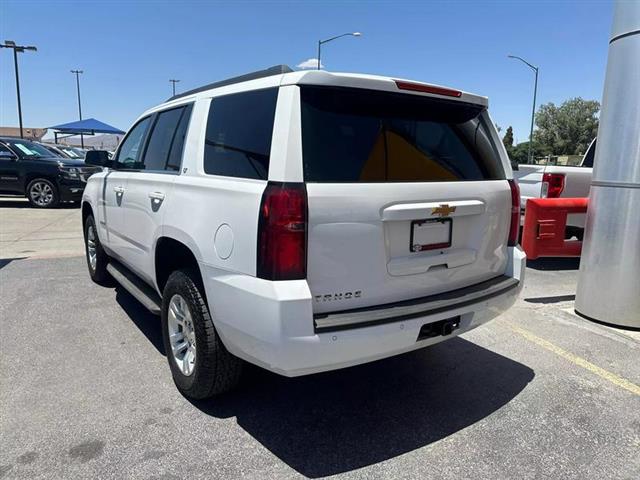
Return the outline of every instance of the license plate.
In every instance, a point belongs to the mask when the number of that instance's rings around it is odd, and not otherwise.
[[[430,250],[447,248],[451,246],[452,218],[444,218],[442,219],[414,220],[411,224],[410,247],[410,251],[415,252]]]

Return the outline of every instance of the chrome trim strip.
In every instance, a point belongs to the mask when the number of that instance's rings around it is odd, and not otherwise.
[[[500,276],[493,279],[461,289],[411,300],[373,307],[368,307],[326,314],[314,314],[314,326],[317,333],[369,326],[403,320],[430,315],[480,302],[499,295],[518,287],[519,281],[515,278],[504,276]]]

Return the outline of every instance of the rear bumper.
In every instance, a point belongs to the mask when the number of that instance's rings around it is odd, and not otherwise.
[[[235,355],[274,372],[288,376],[297,376],[352,366],[422,348],[456,336],[479,326],[504,312],[515,302],[523,285],[526,258],[521,248],[509,248],[509,263],[504,276],[469,288],[441,295],[381,307],[314,317],[312,310],[312,297],[306,281],[271,282],[244,275],[225,274],[207,265],[201,265],[208,297],[214,301],[210,305],[215,325],[226,347]],[[459,328],[449,335],[417,340],[422,325],[459,316]],[[327,323],[327,319],[333,320],[331,326]],[[336,329],[336,323],[343,323]],[[354,317],[359,323],[353,324]]]
[[[414,318],[423,318],[449,311],[454,308],[458,309],[468,305],[473,305],[501,295],[513,289],[517,289],[520,283],[517,279],[506,276],[500,276],[478,284],[436,295],[385,305],[368,308],[363,308],[327,314],[314,314],[314,321],[315,331],[318,333],[336,331],[408,320]]]

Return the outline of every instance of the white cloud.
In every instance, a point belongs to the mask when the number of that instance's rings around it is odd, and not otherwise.
[[[317,58],[308,58],[310,59],[304,61],[297,65],[298,68],[303,69],[315,69],[317,68],[318,60]],[[324,68],[324,64],[321,63],[321,68]]]

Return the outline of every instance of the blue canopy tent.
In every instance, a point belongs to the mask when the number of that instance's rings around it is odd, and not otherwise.
[[[125,132],[93,118],[77,121],[50,127],[54,130],[55,143],[58,143],[58,138],[65,138],[77,135],[95,135],[96,133],[109,134],[116,134],[123,135]]]

